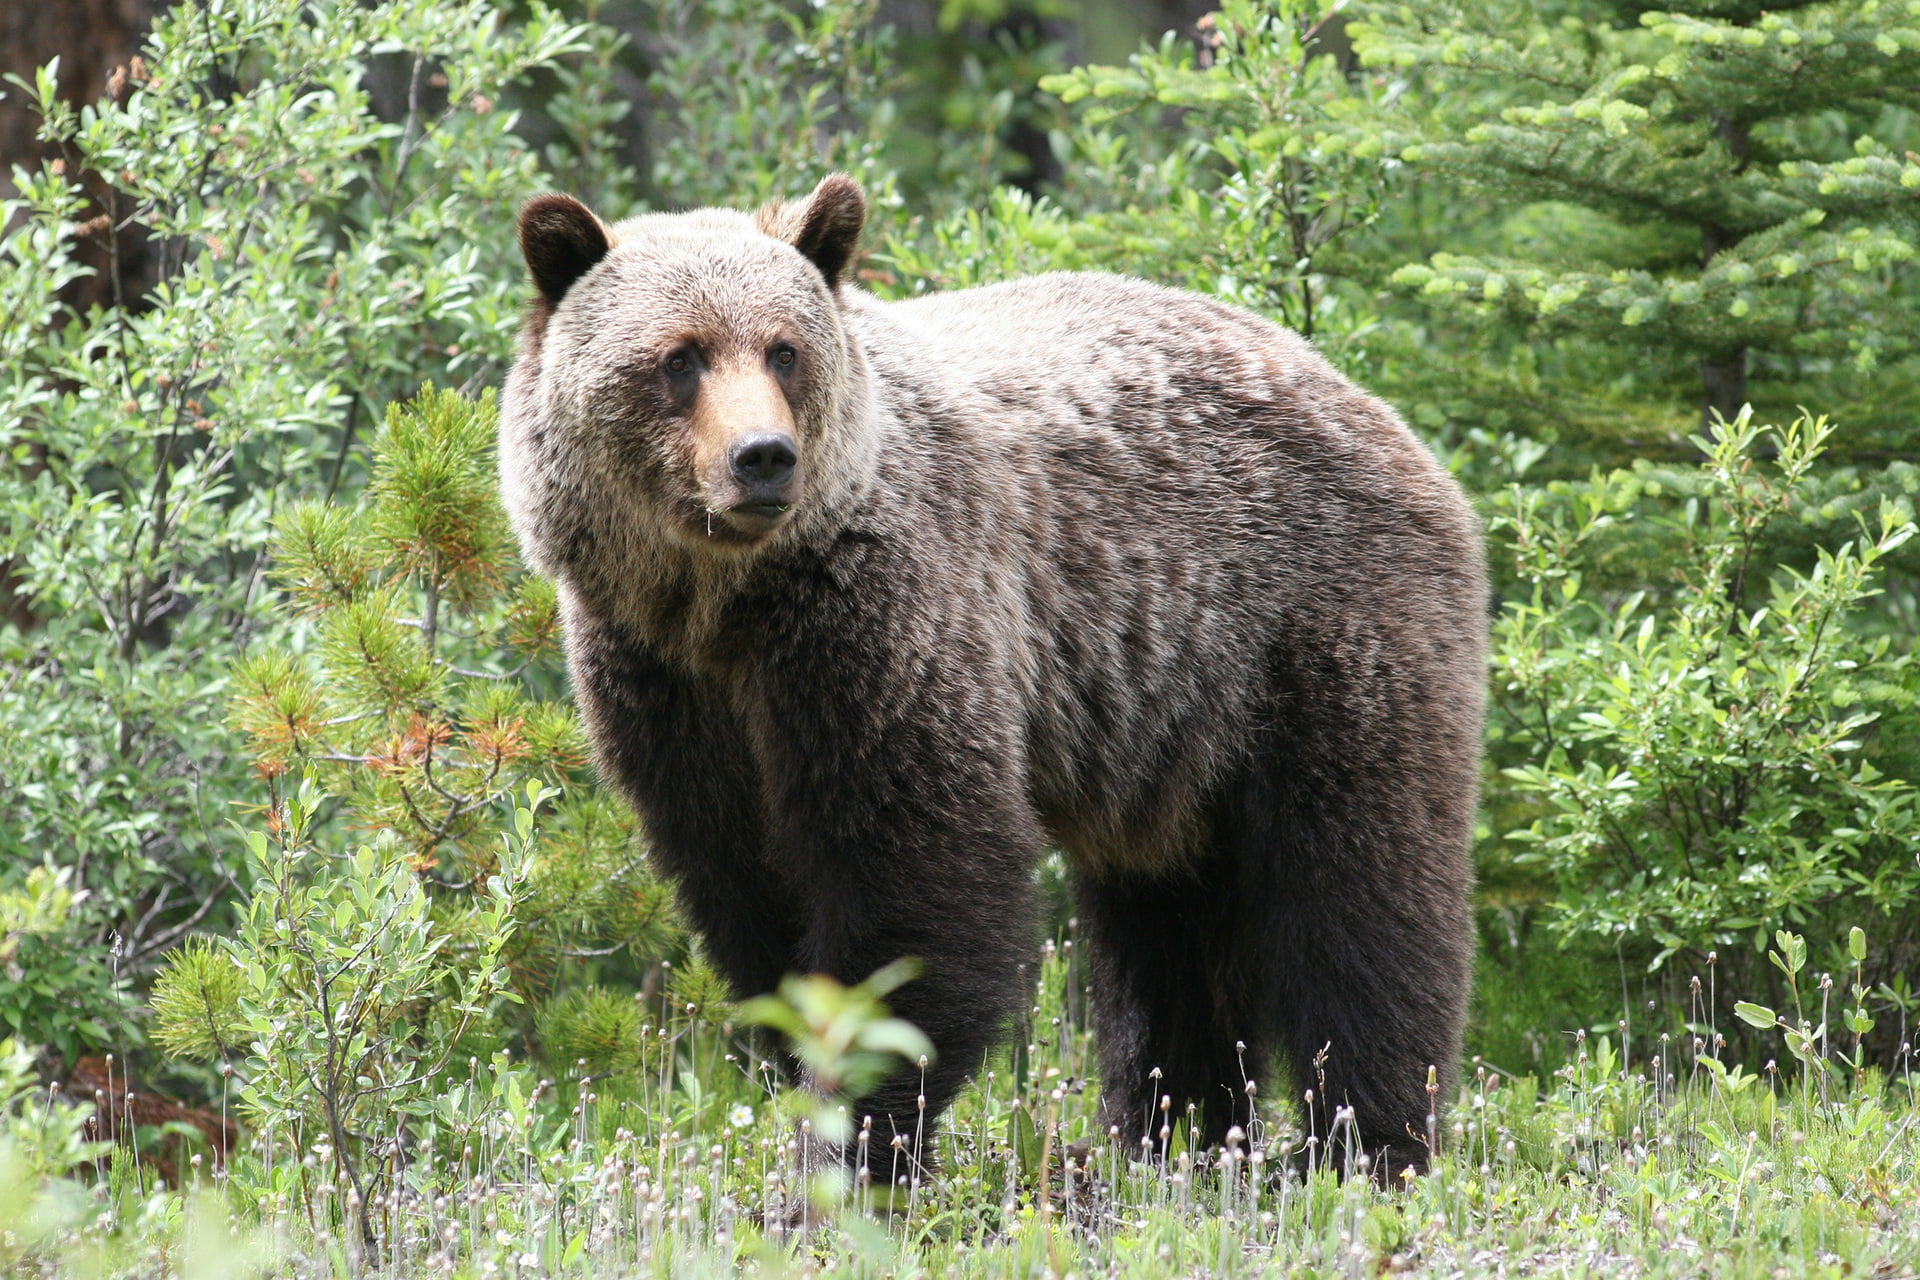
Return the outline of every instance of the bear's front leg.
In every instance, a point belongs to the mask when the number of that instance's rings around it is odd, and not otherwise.
[[[575,693],[602,774],[628,797],[644,821],[652,863],[673,882],[682,909],[700,934],[708,957],[740,998],[770,992],[794,966],[804,922],[794,885],[778,875],[767,857],[762,783],[743,744],[746,734],[732,706],[712,684],[659,657],[649,645],[615,625],[576,609],[567,618],[570,670]]]
[[[758,684],[767,711],[757,753],[767,774],[772,857],[809,885],[810,910],[796,965],[853,984],[903,956],[919,960],[920,976],[891,994],[891,1010],[928,1034],[938,1054],[924,1076],[911,1064],[852,1105],[853,1123],[872,1117],[875,1173],[896,1134],[908,1149],[931,1150],[932,1124],[1005,1030],[1021,995],[1020,969],[1034,930],[1032,870],[1043,837],[1027,795],[1021,718],[1012,683],[1003,678],[989,648],[948,630],[938,648],[806,635],[765,661]]]

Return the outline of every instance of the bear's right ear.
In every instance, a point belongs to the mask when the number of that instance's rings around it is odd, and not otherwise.
[[[578,200],[564,195],[551,194],[535,197],[524,206],[520,214],[519,235],[522,251],[540,295],[550,306],[557,305],[574,283],[605,256],[611,245],[606,226]]]

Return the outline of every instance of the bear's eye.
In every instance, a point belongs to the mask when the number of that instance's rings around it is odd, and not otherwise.
[[[791,368],[797,360],[797,352],[791,345],[781,344],[773,348],[771,355],[772,362],[779,368]]]
[[[681,351],[670,354],[665,363],[665,367],[669,372],[678,374],[687,372],[691,366],[690,358],[685,352]]]

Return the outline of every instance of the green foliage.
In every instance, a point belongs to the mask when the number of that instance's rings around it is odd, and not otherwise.
[[[34,1035],[45,1040],[67,1060],[78,1056],[83,1045],[103,1043],[121,1011],[122,981],[97,952],[74,953],[61,944],[72,927],[75,909],[83,905],[89,891],[72,889],[74,868],[44,864],[30,868],[16,888],[0,887],[0,1027],[17,1036]]]
[[[593,1076],[637,1072],[647,1064],[649,1050],[655,1042],[647,1038],[645,1008],[630,994],[614,992],[595,985],[570,989],[544,1004],[538,1018],[539,1039],[554,1062],[574,1064]]]
[[[1680,439],[1704,404],[1730,418],[1751,398],[1762,414],[1789,415],[1796,403],[1846,403],[1872,439],[1902,432],[1914,409],[1910,375],[1873,376],[1880,364],[1912,357],[1920,319],[1912,305],[1914,208],[1900,152],[1919,138],[1908,87],[1920,71],[1920,47],[1906,5],[1865,1],[1748,6],[1706,1],[1643,14],[1637,24],[1615,26],[1612,6],[1579,4],[1566,18],[1522,3],[1371,8],[1354,35],[1367,65],[1416,78],[1425,91],[1412,111],[1379,123],[1379,142],[1423,177],[1491,199],[1493,216],[1394,276],[1448,322],[1478,331],[1470,377],[1536,383],[1534,430]]]
[[[1868,915],[1895,930],[1893,971],[1913,961],[1920,882],[1912,854],[1915,790],[1875,765],[1886,750],[1873,732],[1884,708],[1901,710],[1899,737],[1912,731],[1914,673],[1910,656],[1853,628],[1883,558],[1915,531],[1908,511],[1888,505],[1849,542],[1819,550],[1811,566],[1769,562],[1771,527],[1792,516],[1832,429],[1822,418],[1764,430],[1746,413],[1696,441],[1708,459],[1700,469],[1634,468],[1515,494],[1494,523],[1525,594],[1508,602],[1496,626],[1495,668],[1503,714],[1499,747],[1508,784],[1537,805],[1532,820],[1509,836],[1521,846],[1513,861],[1545,870],[1559,889],[1554,928],[1567,934],[1616,939],[1656,967],[1675,954],[1733,948],[1783,922],[1833,935]],[[1636,567],[1656,555],[1669,566],[1668,580],[1607,589],[1608,561],[1627,553]]]
[[[851,1099],[867,1092],[898,1067],[900,1061],[925,1063],[934,1050],[926,1036],[910,1024],[888,1016],[883,997],[912,978],[920,966],[913,960],[901,960],[889,965],[850,988],[823,974],[786,976],[775,995],[761,996],[741,1003],[737,1014],[743,1022],[767,1026],[783,1035],[821,1093]]]
[[[652,171],[652,185],[670,207],[749,206],[769,200],[792,198],[825,173],[838,169],[861,179],[874,203],[888,202],[893,175],[881,158],[882,140],[894,126],[889,30],[874,23],[878,0],[822,0],[804,5],[773,0],[654,0],[661,41],[649,87],[677,124],[659,140]]]
[[[936,221],[954,211],[981,208],[1000,184],[1013,183],[1030,192],[1051,184],[1065,140],[1066,113],[1058,99],[1039,90],[1043,76],[1065,69],[1067,48],[1061,37],[1068,16],[1051,0],[1011,7],[991,0],[984,4],[947,5],[931,31],[910,24],[893,36],[895,127],[885,139],[885,159],[897,174],[906,210]]]
[[[37,1261],[47,1246],[96,1216],[80,1187],[65,1176],[107,1151],[108,1144],[87,1140],[85,1130],[92,1107],[48,1100],[34,1073],[34,1053],[15,1039],[0,1039],[0,1265],[9,1275],[26,1274],[22,1269]]]
[[[805,1173],[798,1188],[807,1206],[801,1217],[830,1217],[842,1206],[849,1185],[843,1152],[854,1152],[864,1208],[872,1206],[867,1194],[875,1163],[886,1159],[897,1173],[901,1154],[872,1151],[870,1121],[857,1131],[848,1106],[895,1073],[916,1063],[923,1073],[935,1051],[931,1040],[913,1024],[889,1016],[883,997],[918,974],[919,961],[903,957],[849,988],[827,974],[787,974],[774,994],[750,998],[737,1008],[741,1021],[777,1031],[804,1070],[806,1090],[796,1102],[802,1112],[799,1169]],[[791,1201],[769,1197],[767,1216],[777,1223]],[[908,1157],[907,1181],[917,1190],[919,1174],[916,1152]],[[893,1176],[884,1195],[891,1201]]]
[[[6,1171],[0,1178],[0,1201],[17,1213],[21,1194],[32,1191],[33,1180],[59,1177],[104,1154],[107,1144],[87,1140],[86,1125],[92,1106],[48,1097],[34,1070],[34,1051],[12,1038],[0,1040],[0,1168]],[[0,1250],[11,1243],[0,1238]]]
[[[1336,15],[1310,0],[1266,4],[1227,2],[1211,22],[1210,66],[1195,66],[1192,48],[1170,36],[1123,67],[1092,66],[1042,80],[1042,87],[1082,107],[1081,153],[1090,171],[1078,177],[1082,189],[1097,182],[1102,210],[1089,215],[1077,241],[1118,268],[1199,289],[1271,316],[1310,337],[1350,338],[1355,321],[1328,329],[1328,319],[1341,314],[1330,296],[1325,257],[1340,238],[1368,225],[1376,215],[1386,176],[1376,153],[1354,146],[1346,122],[1364,104],[1365,88],[1346,79],[1326,39]],[[1156,157],[1153,136],[1164,132],[1177,139]],[[1108,128],[1131,116],[1136,127],[1129,133]]]
[[[372,541],[383,554],[383,563],[398,573],[418,575],[431,603],[421,622],[423,633],[431,639],[438,617],[431,605],[443,604],[459,611],[497,594],[502,566],[512,558],[512,534],[496,499],[491,453],[498,418],[490,397],[477,408],[452,391],[436,394],[431,387],[409,405],[390,405],[383,432],[375,439],[373,476],[363,503],[372,522]]]
[[[117,989],[124,974],[144,974],[191,929],[221,922],[233,868],[220,846],[228,809],[247,784],[218,713],[231,657],[284,621],[262,588],[269,518],[292,497],[349,483],[369,408],[429,377],[458,381],[494,375],[506,356],[522,287],[510,240],[515,202],[548,183],[498,100],[529,72],[583,48],[584,30],[537,4],[512,23],[487,2],[207,0],[163,7],[120,95],[77,109],[56,98],[51,70],[16,89],[35,103],[60,160],[14,177],[20,193],[0,214],[0,559],[19,610],[0,629],[0,786],[9,808],[0,828],[0,889],[50,857],[89,895],[36,966],[37,1001],[16,1027],[66,1052],[138,1041]],[[116,245],[106,305],[80,311],[61,290],[86,273],[80,250]],[[408,92],[394,115],[377,111],[367,78],[372,64],[402,68]],[[88,204],[84,172],[98,174],[100,202]]]
[[[413,401],[391,406],[373,447],[371,483],[354,503],[306,500],[291,504],[275,526],[273,579],[302,610],[317,642],[298,653],[258,645],[235,669],[232,712],[277,805],[281,776],[311,770],[343,799],[339,821],[357,829],[396,832],[452,927],[496,867],[498,805],[536,781],[559,784],[512,953],[516,991],[529,998],[548,989],[580,951],[647,964],[685,945],[667,887],[648,872],[628,808],[593,785],[582,729],[556,687],[558,608],[552,581],[520,573],[496,486],[493,451],[497,414],[491,393],[478,399],[429,388]]]
[[[578,767],[585,749],[570,715],[532,704],[519,677],[537,658],[557,659],[557,605],[550,585],[513,574],[513,545],[495,490],[491,455],[496,415],[491,394],[478,401],[430,388],[409,404],[393,404],[373,445],[372,481],[356,507],[314,499],[295,501],[275,527],[273,578],[316,624],[316,665],[264,646],[242,660],[235,673],[233,715],[269,777],[299,761],[342,775],[362,823],[403,832],[424,861],[470,842],[492,803],[556,761]]]
[[[21,943],[27,938],[58,933],[63,929],[73,908],[85,898],[85,892],[75,893],[70,887],[71,869],[42,866],[29,870],[21,887],[0,892],[0,964],[11,981],[19,982],[24,975],[17,958]]]
[[[149,1005],[154,1021],[153,1040],[171,1056],[199,1059],[225,1058],[244,1045],[247,1022],[241,1002],[246,990],[243,970],[235,965],[227,949],[208,938],[193,938],[170,954],[150,993]]]
[[[1767,951],[1768,960],[1785,978],[1793,1006],[1791,1019],[1755,1002],[1736,1002],[1735,1013],[1741,1020],[1756,1028],[1780,1031],[1792,1056],[1808,1069],[1802,1073],[1803,1093],[1809,1096],[1817,1085],[1824,1101],[1836,1081],[1863,1083],[1867,1065],[1862,1043],[1876,1022],[1865,1006],[1868,994],[1863,977],[1868,950],[1865,932],[1856,926],[1849,933],[1847,952],[1856,972],[1849,994],[1855,1003],[1842,1009],[1840,1026],[1853,1035],[1851,1056],[1840,1052],[1829,1058],[1830,1029],[1824,995],[1820,1002],[1818,1026],[1810,1018],[1811,999],[1803,1000],[1801,988],[1802,975],[1811,980],[1814,975],[1807,971],[1807,945],[1804,937],[1782,929],[1775,934],[1779,949]],[[1830,974],[1821,978],[1821,992],[1831,987]]]
[[[370,1205],[390,1176],[392,1151],[408,1123],[433,1113],[439,1077],[465,1034],[501,1000],[513,1000],[504,959],[533,859],[535,812],[549,793],[530,783],[501,840],[496,869],[466,913],[458,938],[439,924],[405,846],[388,836],[347,855],[332,855],[310,842],[323,795],[309,779],[270,816],[269,832],[249,832],[248,850],[255,881],[235,938],[222,941],[229,962],[240,975],[238,1006],[250,1051],[238,1073],[240,1101],[256,1128],[282,1136],[297,1150],[325,1149],[341,1171],[352,1237],[371,1241]],[[187,1043],[203,1035],[218,1045],[218,1028],[194,1029],[206,1020],[184,1001],[174,1013],[156,1007],[169,1043]],[[169,972],[183,986],[193,979],[190,955]],[[213,1006],[203,975],[194,994]]]
[[[972,285],[1046,269],[1101,269],[1127,272],[1206,292],[1286,322],[1342,355],[1356,358],[1370,319],[1338,291],[1338,245],[1376,217],[1387,174],[1377,154],[1355,143],[1350,121],[1363,106],[1367,88],[1344,77],[1327,42],[1329,14],[1305,0],[1279,4],[1227,3],[1217,18],[1209,66],[1195,66],[1193,47],[1170,35],[1123,67],[1090,66],[1043,78],[1040,86],[1077,109],[1077,128],[1063,137],[1072,161],[1058,202],[1001,187],[986,208],[963,208],[935,227],[926,243],[889,245],[888,255],[902,281],[919,287]]]
[[[183,1276],[237,1280],[267,1274],[279,1251],[253,1224],[234,1221],[223,1194],[202,1189],[187,1195],[143,1194],[127,1152],[88,1137],[95,1106],[51,1096],[35,1077],[33,1052],[11,1039],[0,1039],[0,1273],[13,1277]]]
[[[574,0],[564,8],[584,21],[576,51],[550,63],[551,85],[541,92],[541,76],[534,76],[529,91],[511,96],[507,101],[528,100],[517,126],[529,139],[543,139],[540,153],[554,190],[571,193],[608,217],[623,217],[632,212],[640,180],[621,141],[632,128],[633,103],[621,81],[632,58],[629,36],[606,22],[625,6],[603,0]]]

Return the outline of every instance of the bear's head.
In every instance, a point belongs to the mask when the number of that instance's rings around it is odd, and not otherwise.
[[[734,559],[817,527],[865,487],[871,468],[865,364],[843,327],[843,295],[865,215],[865,198],[854,180],[835,174],[804,199],[749,215],[724,209],[637,217],[609,227],[578,201],[562,195],[537,196],[521,211],[520,240],[537,294],[506,389],[501,428],[501,490],[530,560],[556,574],[586,563],[614,570],[660,554]]]

